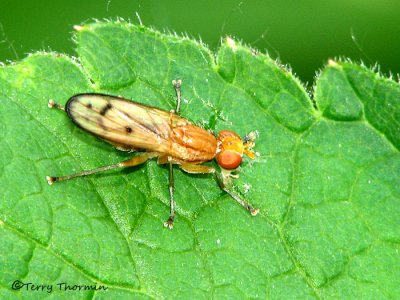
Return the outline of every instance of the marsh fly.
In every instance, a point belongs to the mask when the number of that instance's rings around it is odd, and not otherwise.
[[[119,97],[109,95],[92,93],[80,94],[74,96],[69,99],[64,108],[53,101],[49,100],[49,107],[54,107],[66,112],[73,122],[82,129],[108,142],[120,150],[137,151],[137,155],[130,159],[111,165],[101,167],[66,176],[56,177],[46,176],[47,181],[50,184],[117,168],[130,167],[136,166],[145,162],[149,159],[157,158],[157,164],[169,164],[170,216],[163,226],[173,229],[175,213],[173,164],[177,165],[184,171],[190,173],[216,173],[220,187],[254,216],[258,213],[258,209],[254,208],[231,190],[231,178],[238,176],[230,174],[241,165],[243,153],[252,159],[256,156],[252,150],[254,143],[254,135],[248,135],[243,140],[236,134],[227,130],[221,131],[217,136],[179,116],[181,100],[181,80],[174,80],[173,83],[177,97],[176,109],[168,112],[157,108],[141,104]],[[216,172],[215,168],[201,164],[215,158],[221,168],[221,172]]]

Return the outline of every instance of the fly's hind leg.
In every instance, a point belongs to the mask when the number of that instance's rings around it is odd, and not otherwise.
[[[46,176],[49,185],[51,185],[55,182],[64,181],[79,177],[85,176],[106,171],[118,168],[132,167],[143,163],[149,159],[155,157],[159,156],[159,153],[153,152],[147,152],[116,164],[105,166],[90,170],[86,170],[81,172],[65,176],[56,177],[50,176]]]

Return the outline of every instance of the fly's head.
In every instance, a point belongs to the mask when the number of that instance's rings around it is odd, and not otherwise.
[[[227,130],[222,130],[218,136],[218,147],[216,156],[216,160],[219,166],[227,170],[233,170],[239,167],[242,161],[243,154],[247,155],[249,158],[254,159],[256,155],[252,149],[255,145],[254,140],[256,137],[256,133],[251,133],[243,139],[235,133],[231,131]]]

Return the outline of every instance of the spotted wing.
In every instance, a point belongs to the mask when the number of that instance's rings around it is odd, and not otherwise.
[[[121,98],[102,94],[79,94],[70,98],[66,105],[66,110],[70,118],[81,128],[93,134],[122,149],[140,149],[169,154],[174,147],[171,137],[173,128],[190,125],[191,123],[185,119],[169,112]]]

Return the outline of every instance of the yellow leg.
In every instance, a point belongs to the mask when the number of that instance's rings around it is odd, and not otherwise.
[[[145,162],[149,159],[159,156],[159,153],[155,152],[146,152],[142,154],[134,157],[128,160],[124,161],[120,163],[121,167],[131,167],[139,165]]]
[[[111,170],[117,168],[132,167],[143,163],[149,159],[155,157],[159,155],[159,153],[153,152],[146,152],[142,154],[134,157],[128,160],[123,161],[113,165],[110,165],[101,167],[91,170],[86,170],[78,173],[65,176],[58,177],[46,176],[46,178],[50,186],[51,185],[57,181],[64,181],[78,177],[86,176],[89,175],[105,171]]]
[[[196,164],[192,163],[184,163],[178,166],[184,171],[188,173],[194,174],[198,174],[215,173],[215,169],[214,168],[209,166]]]
[[[228,194],[244,208],[248,211],[249,211],[252,216],[256,216],[259,212],[259,208],[254,208],[251,204],[241,198],[241,197],[230,190],[231,182],[225,178],[224,178],[222,174],[217,174],[217,178],[220,188]]]

